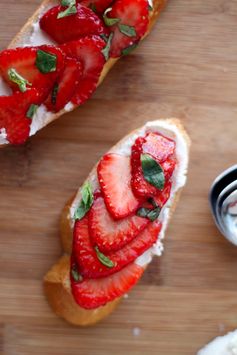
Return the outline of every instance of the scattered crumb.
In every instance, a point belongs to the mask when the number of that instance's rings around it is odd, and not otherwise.
[[[134,327],[133,330],[133,336],[139,336],[141,332],[141,329],[138,327]]]
[[[123,297],[126,299],[129,297],[127,293],[125,293]]]

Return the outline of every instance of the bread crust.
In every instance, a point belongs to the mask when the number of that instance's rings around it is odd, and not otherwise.
[[[95,310],[86,310],[77,305],[71,293],[69,276],[70,270],[70,255],[72,248],[73,232],[70,223],[70,207],[75,195],[66,203],[66,204],[62,212],[60,224],[61,243],[65,254],[52,268],[46,275],[44,279],[44,288],[48,301],[55,313],[69,322],[69,323],[80,326],[90,326],[100,321],[111,313],[118,305],[122,298],[120,298],[108,303],[104,306],[100,307]],[[190,139],[179,120],[175,119],[168,119],[167,121],[178,128],[180,133],[185,140],[188,148],[190,147]],[[177,205],[181,193],[182,187],[175,194],[171,208],[169,217],[170,219]],[[118,142],[111,150],[115,149],[115,148],[126,140],[138,130],[135,130]],[[88,178],[96,173],[97,163],[90,173]]]
[[[9,44],[8,48],[15,48],[23,45],[25,39],[29,38],[32,32],[33,25],[38,19],[45,8],[54,6],[59,2],[55,0],[44,0],[37,10],[35,12],[28,20],[19,32]],[[148,29],[146,33],[142,39],[146,37],[150,32],[167,1],[168,0],[154,0],[153,7],[155,8],[151,11],[150,15],[150,19]],[[97,86],[99,86],[102,82],[110,70],[112,68],[119,58],[110,58],[105,64],[100,76]],[[48,124],[55,120],[64,114],[73,110],[77,108],[77,105],[72,105],[68,110],[63,109],[56,113],[52,113],[52,114],[47,124]],[[0,144],[0,148],[8,145],[6,144]]]

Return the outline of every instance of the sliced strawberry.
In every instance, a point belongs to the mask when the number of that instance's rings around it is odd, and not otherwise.
[[[159,206],[161,208],[165,205],[168,200],[169,199],[172,186],[171,182],[167,182],[165,185],[164,189],[155,196],[153,198],[157,206]]]
[[[142,169],[141,164],[141,153],[147,153],[153,156],[154,159],[160,164],[163,169],[166,181],[168,181],[172,175],[176,164],[176,161],[173,155],[175,148],[175,143],[174,141],[159,134],[155,133],[148,133],[145,137],[141,137],[137,138],[132,148],[131,160],[132,170],[132,178],[131,183],[134,194],[139,197],[147,197],[156,196],[160,191],[155,187],[147,182],[144,178]]]
[[[76,302],[82,307],[86,309],[92,309],[97,308],[104,305],[109,302],[121,296],[125,293],[129,291],[138,281],[145,270],[140,266],[133,263],[124,268],[120,271],[108,277],[97,279],[86,279],[81,282],[78,282],[71,278],[71,283],[72,293],[74,297]],[[71,267],[74,269],[76,265],[74,260],[72,256],[72,263]]]
[[[136,211],[140,205],[140,201],[135,197],[132,191],[131,184],[131,174],[130,157],[125,156],[113,153],[110,153],[103,156],[98,165],[97,170],[98,177],[101,189],[103,193],[106,206],[109,212],[113,218],[118,219],[126,217]]]
[[[95,11],[97,13],[102,13],[110,6],[113,1],[109,0],[82,0],[78,2],[85,6],[89,7]]]
[[[5,128],[7,136],[7,140],[12,144],[20,144],[24,143],[29,136],[30,129],[31,119],[26,117],[29,108],[31,104],[39,105],[42,101],[42,95],[35,89],[28,89],[25,93],[17,92],[10,96],[0,96],[0,129]]]
[[[120,220],[115,221],[111,216],[107,210],[104,201],[103,197],[98,197],[91,208],[89,215],[89,224],[90,234],[93,241],[95,245],[98,245],[99,249],[103,252],[108,252],[115,251],[119,249],[129,242],[134,238],[146,227],[149,222],[147,219],[133,215]]]
[[[142,147],[143,153],[146,153],[152,155],[159,163],[163,162],[172,155],[174,154],[175,148],[175,141],[167,137],[166,137],[159,133],[149,132],[145,137],[144,144],[143,142]]]
[[[40,20],[40,25],[41,29],[45,31],[55,41],[60,44],[71,41],[76,40],[82,37],[90,35],[96,35],[105,34],[109,32],[105,27],[102,21],[90,8],[77,4],[76,8],[77,12],[74,14],[60,18],[57,17],[61,12],[65,11],[66,7],[60,6],[56,6],[48,10],[43,16]]]
[[[108,13],[108,17],[113,18],[118,18],[120,21],[110,28],[113,33],[114,33],[111,46],[110,53],[110,57],[119,57],[123,54],[123,50],[137,43],[146,32],[148,28],[149,21],[149,17],[148,4],[147,0],[117,0],[112,7],[112,10]],[[128,27],[124,28],[124,25],[129,26],[130,30],[130,35]],[[127,32],[127,34],[124,34],[124,30]]]
[[[82,73],[82,67],[81,63],[77,60],[73,58],[65,58],[65,67],[54,85],[53,89],[45,103],[45,104],[49,111],[57,112],[61,110],[70,100],[74,94],[78,86]]]
[[[64,56],[61,50],[57,47],[44,45],[39,47],[26,47],[6,50],[0,53],[0,72],[3,78],[9,85],[14,91],[19,91],[19,86],[15,83],[9,78],[9,70],[13,69],[23,78],[28,81],[27,88],[32,87],[39,88],[45,91],[45,99],[54,84],[55,80],[62,70],[64,66]],[[42,51],[49,54],[56,56],[56,67],[54,71],[46,73],[42,73],[39,69],[36,64],[37,55],[38,51]]]
[[[112,267],[108,267],[101,262],[98,257],[89,234],[88,221],[88,217],[85,217],[81,220],[76,222],[74,230],[74,235],[73,250],[78,266],[79,271],[82,276],[86,278],[101,278],[113,274],[117,272],[133,261],[153,245],[157,240],[161,227],[161,223],[157,221],[149,224],[148,227],[139,234],[129,243],[119,250],[104,254],[113,262],[114,266]]]
[[[69,42],[61,46],[62,50],[66,53],[67,56],[71,58],[75,58],[81,62],[83,67],[82,75],[77,89],[75,94],[71,100],[74,104],[79,105],[85,102],[92,94],[95,90],[102,70],[105,63],[105,58],[101,51],[105,46],[105,42],[98,36],[88,36],[75,41]]]

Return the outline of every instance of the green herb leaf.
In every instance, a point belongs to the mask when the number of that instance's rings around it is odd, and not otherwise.
[[[99,250],[97,245],[95,248],[96,253],[98,258],[101,263],[109,268],[111,268],[115,266],[112,260],[111,260],[102,253]]]
[[[119,22],[121,20],[118,18],[111,18],[107,17],[107,13],[111,11],[112,9],[113,8],[110,8],[106,9],[106,10],[103,15],[103,19],[106,26],[112,26]]]
[[[75,5],[71,6],[70,6],[65,10],[63,11],[58,14],[57,19],[60,19],[65,17],[70,16],[77,13],[77,9]]]
[[[77,269],[73,268],[71,270],[71,274],[74,281],[77,282],[82,281],[82,277],[79,273]]]
[[[34,104],[31,104],[27,112],[26,117],[32,119],[37,110],[39,106]]]
[[[80,204],[76,210],[74,215],[74,219],[77,220],[79,220],[83,218],[89,210],[93,203],[93,195],[91,186],[87,181],[83,186],[81,191],[82,197]]]
[[[40,72],[44,74],[56,71],[57,61],[57,56],[50,53],[46,52],[42,50],[38,50],[37,53],[36,59],[36,63],[35,63]]]
[[[159,217],[161,210],[161,208],[160,207],[156,207],[156,208],[152,210],[147,214],[147,218],[152,221],[154,221]]]
[[[136,32],[134,27],[122,24],[120,24],[118,25],[120,32],[129,37],[133,37],[136,36]]]
[[[61,0],[61,5],[66,7],[67,6],[72,6],[76,4],[76,0]]]
[[[107,35],[103,34],[98,35],[107,43],[108,39]]]
[[[149,1],[148,8],[148,10],[151,11],[153,11],[153,7]]]
[[[159,163],[158,163],[148,154],[142,154],[141,157],[141,162],[143,174],[146,181],[157,188],[157,189],[162,190],[164,187],[165,182],[165,178],[163,170]]]
[[[53,105],[55,105],[57,101],[57,96],[59,87],[58,83],[56,83],[53,88],[51,96],[51,101]]]
[[[113,37],[113,32],[111,32],[107,41],[107,43],[105,47],[104,47],[102,51],[101,51],[104,56],[107,62],[108,58],[109,60],[109,55],[111,44]]]
[[[158,207],[158,206],[155,200],[153,199],[155,198],[150,197],[152,198],[148,198],[148,202],[151,203],[154,208]]]
[[[137,211],[137,215],[141,217],[147,218],[151,221],[155,221],[159,216],[161,209],[158,205],[157,207],[153,209],[145,208],[141,208]]]
[[[97,13],[97,11],[95,3],[91,3],[89,6],[90,9],[95,13]]]
[[[11,81],[16,84],[17,84],[21,92],[25,92],[27,89],[27,85],[32,86],[32,84],[30,83],[19,74],[17,72],[14,68],[10,68],[8,71],[8,76]]]
[[[123,49],[122,51],[122,55],[127,55],[131,53],[138,45],[139,44],[136,43],[132,44],[132,45],[128,47]]]

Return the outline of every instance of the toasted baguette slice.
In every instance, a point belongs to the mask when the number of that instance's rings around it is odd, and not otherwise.
[[[53,0],[45,0],[23,27],[10,44],[8,48],[12,48],[21,47],[27,45],[36,45],[43,44],[41,36],[40,36],[34,40],[38,43],[32,43],[32,33],[36,30],[41,31],[37,26],[40,17],[50,8],[60,2]],[[69,103],[60,111],[56,113],[48,112],[43,104],[40,108],[39,108],[34,116],[32,121],[30,135],[33,135],[39,130],[65,113],[74,110],[78,106]],[[148,30],[143,38],[145,38],[150,32],[167,1],[168,0],[154,0],[153,7],[153,11],[150,12],[150,18]],[[109,71],[119,58],[110,58],[106,63],[101,73],[99,81],[97,86],[99,86]],[[0,133],[0,147],[5,146],[8,142],[5,138],[1,137]],[[46,37],[47,43],[51,43],[50,39]]]
[[[58,261],[46,275],[44,279],[44,289],[49,302],[52,308],[57,314],[73,324],[83,326],[91,325],[101,320],[113,311],[119,302],[120,298],[106,304],[105,306],[92,310],[86,310],[77,305],[71,293],[70,280],[69,276],[70,272],[70,255],[72,248],[72,239],[74,222],[73,217],[75,209],[81,198],[81,190],[79,189],[77,193],[73,198],[69,200],[63,210],[60,227],[62,244],[65,255]],[[189,156],[189,151],[190,141],[188,136],[183,127],[177,119],[169,119],[167,120],[160,120],[149,122],[144,126],[132,132],[116,144],[109,152],[119,153],[127,155],[136,137],[143,134],[149,130],[156,131],[176,140],[176,155],[178,162],[173,177],[172,192],[169,200],[162,210],[161,217],[163,224],[158,243],[135,261],[140,265],[146,267],[151,260],[153,254],[159,254],[162,248],[160,240],[163,239],[166,227],[169,219],[176,206],[180,192],[185,183]],[[92,170],[87,179],[93,187],[96,187],[97,181],[97,164]]]

